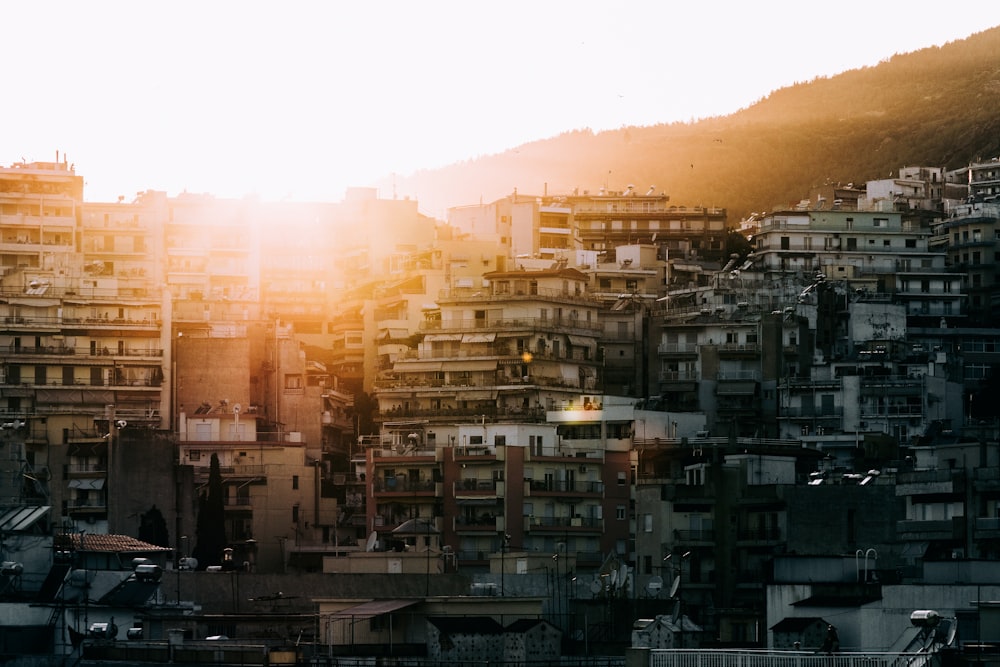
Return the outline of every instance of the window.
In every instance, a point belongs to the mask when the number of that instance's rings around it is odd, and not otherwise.
[[[617,482],[618,486],[625,486],[626,482],[626,473],[623,471],[619,471],[617,474]]]
[[[917,248],[916,239],[906,239],[905,242],[905,247],[908,248]]]
[[[298,490],[299,488],[299,476],[297,475],[293,475],[292,478],[292,489],[294,490]]]
[[[626,520],[626,507],[623,503],[616,506],[616,520]]]
[[[299,506],[300,505],[296,504],[292,506],[292,523],[299,523]]]
[[[888,227],[888,218],[879,218],[877,217],[873,219],[873,226],[877,228],[884,228]]]
[[[302,379],[300,375],[296,374],[289,374],[285,376],[285,389],[302,389]]]
[[[653,532],[653,515],[648,513],[643,515],[643,531],[649,533]]]
[[[494,435],[494,446],[505,446],[506,442],[506,435]]]
[[[790,250],[790,237],[780,237],[780,249],[785,250]]]
[[[188,457],[189,461],[200,461],[200,450],[189,450]]]

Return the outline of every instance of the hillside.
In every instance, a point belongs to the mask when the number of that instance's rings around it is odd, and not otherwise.
[[[422,210],[439,215],[448,207],[492,201],[516,191],[527,194],[566,193],[576,188],[595,192],[605,183],[615,190],[633,182],[642,192],[653,183],[677,204],[727,207],[731,223],[753,211],[770,210],[774,205],[801,200],[822,183],[858,182],[887,177],[904,165],[959,167],[975,160],[1000,155],[1000,28],[993,28],[957,42],[896,56],[877,65],[780,89],[739,113],[694,122],[623,128],[606,132],[574,131],[436,170],[421,171],[396,183],[396,190],[416,196]]]

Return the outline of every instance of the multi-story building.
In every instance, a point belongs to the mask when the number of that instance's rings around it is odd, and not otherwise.
[[[706,635],[734,645],[753,644],[764,615],[764,587],[771,558],[782,552],[789,539],[784,490],[806,478],[807,471],[815,466],[820,454],[793,440],[782,441],[757,438],[647,437],[635,441],[640,453],[635,493],[636,531],[636,589],[681,600],[683,614],[705,629]]]
[[[575,229],[583,249],[610,252],[620,246],[641,243],[656,244],[672,256],[720,260],[724,258],[728,229],[725,209],[670,205],[670,196],[656,193],[654,187],[641,196],[631,185],[623,191],[603,190],[596,195],[576,194],[565,198],[572,209]]]
[[[444,419],[460,416],[473,417],[478,415],[524,417],[574,401],[581,393],[598,393],[597,339],[600,331],[597,301],[587,293],[587,277],[575,269],[559,268],[541,271],[492,272],[484,275],[488,286],[451,287],[438,296],[441,319],[422,322],[424,336],[414,357],[396,360],[391,376],[378,381],[377,394],[382,418],[389,421],[414,417]]]
[[[350,508],[349,517],[358,518],[364,508],[366,521],[351,521],[356,528],[368,531],[368,543],[383,548],[404,548],[408,543],[422,550],[440,542],[456,556],[459,566],[486,568],[495,554],[522,552],[563,553],[571,564],[562,567],[597,568],[608,553],[628,554],[630,548],[630,487],[628,474],[633,420],[632,402],[607,403],[603,397],[579,397],[571,405],[555,408],[533,420],[522,418],[438,421],[426,419],[401,420],[383,423],[380,436],[363,439],[357,462],[357,479],[368,479],[366,499],[359,498]],[[413,533],[414,522],[427,532],[425,538]]]

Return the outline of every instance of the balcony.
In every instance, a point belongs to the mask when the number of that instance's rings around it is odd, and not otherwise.
[[[755,545],[761,545],[783,541],[782,531],[776,527],[756,527],[754,528],[742,528],[737,531],[737,542],[742,544],[742,546]]]
[[[675,358],[679,357],[686,358],[688,357],[693,358],[697,357],[698,348],[697,344],[691,343],[660,343],[657,349],[659,356],[664,357]]]
[[[726,343],[717,345],[717,350],[720,358],[752,358],[760,355],[760,345],[756,343]]]
[[[995,540],[1000,539],[1000,518],[994,517],[976,517],[974,525],[974,540]]]
[[[252,510],[251,496],[247,495],[240,495],[236,496],[228,496],[223,498],[223,504],[226,509]]]
[[[548,530],[561,531],[567,531],[571,529],[590,531],[603,529],[603,519],[588,517],[544,517],[532,516],[530,517],[525,517],[525,529],[528,531],[544,531]]]
[[[953,517],[952,519],[940,520],[903,520],[896,523],[897,536],[901,541],[949,540],[963,540],[965,536],[965,517]]]
[[[376,479],[373,483],[373,490],[376,496],[400,496],[404,495],[413,496],[421,496],[432,497],[438,495],[437,490],[438,485],[433,481],[423,480],[417,481],[413,481],[403,478],[382,478]]]
[[[454,529],[457,532],[461,532],[488,533],[493,535],[502,529],[503,521],[503,517],[498,517],[491,513],[485,513],[479,516],[459,516],[455,518]]]
[[[575,496],[588,495],[599,496],[603,494],[604,488],[603,482],[595,481],[538,480],[526,480],[526,495],[537,496],[553,495],[560,496]]]
[[[511,289],[508,293],[494,293],[489,289],[477,288],[455,287],[444,289],[439,292],[437,302],[441,304],[455,304],[466,303],[525,300],[538,301],[566,301],[593,306],[599,305],[598,300],[588,293],[582,292],[578,294],[558,289],[531,286],[524,290]],[[421,324],[432,328],[435,323],[427,322]]]
[[[964,493],[965,485],[965,475],[963,470],[931,470],[897,473],[896,496],[912,496],[950,494],[959,494]]]
[[[708,544],[714,544],[716,539],[714,530],[709,529],[705,530],[674,530],[673,535],[675,542],[679,545],[692,546]]]
[[[454,483],[453,492],[455,496],[472,497],[496,496],[499,487],[503,483],[490,479],[484,479],[466,478]]]
[[[425,321],[420,323],[420,330],[426,332],[443,332],[460,333],[477,331],[481,332],[504,331],[556,331],[575,330],[597,336],[603,333],[603,324],[594,319],[590,321],[564,314],[558,318],[539,318],[527,317],[486,319],[469,319],[442,321]],[[597,302],[588,297],[588,305],[595,305]],[[494,301],[497,297],[491,297],[487,300]]]
[[[816,409],[815,407],[801,406],[796,406],[792,407],[784,407],[780,409],[780,418],[797,419],[795,420],[803,419],[809,421],[837,420],[841,418],[843,414],[843,406],[838,406]]]

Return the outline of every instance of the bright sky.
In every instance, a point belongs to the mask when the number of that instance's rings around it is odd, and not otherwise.
[[[956,40],[1000,24],[1000,1],[972,0],[950,9],[938,0],[838,0],[829,4],[792,0],[626,0],[619,2],[583,0],[327,0],[271,2],[206,0],[40,0],[4,4],[0,165],[66,156],[85,180],[88,201],[110,201],[146,190],[208,192],[223,197],[340,201],[346,188],[493,153],[575,129],[601,130],[727,115],[784,86],[877,63],[894,55]]]

